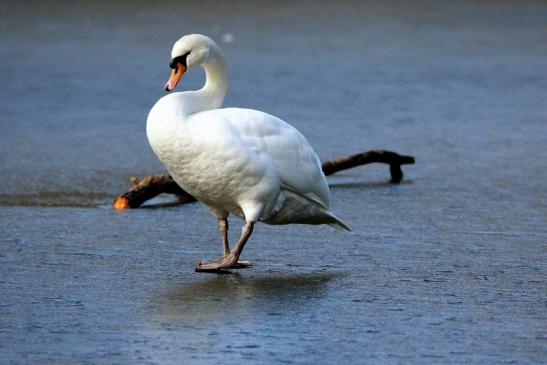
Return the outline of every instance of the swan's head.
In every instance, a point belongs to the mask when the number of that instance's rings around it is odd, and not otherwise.
[[[171,54],[170,68],[172,69],[171,75],[165,86],[165,90],[169,92],[175,88],[183,74],[188,70],[196,66],[203,64],[208,61],[210,55],[213,49],[218,49],[218,47],[214,41],[208,37],[200,34],[193,34],[189,35],[186,35],[179,39],[174,45]]]

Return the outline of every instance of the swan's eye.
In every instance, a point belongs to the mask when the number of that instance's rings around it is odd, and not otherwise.
[[[178,56],[171,60],[169,65],[171,69],[175,69],[177,64],[179,63],[185,66],[185,67],[187,66],[186,59],[190,52],[187,52],[187,53],[181,56]]]

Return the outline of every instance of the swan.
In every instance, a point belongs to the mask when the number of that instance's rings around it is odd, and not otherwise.
[[[349,227],[329,211],[330,192],[317,155],[305,137],[296,129],[281,119],[261,111],[241,108],[221,108],[228,86],[228,74],[225,59],[218,45],[209,37],[198,34],[184,35],[172,47],[170,67],[172,72],[165,86],[167,92],[173,91],[184,73],[198,66],[203,67],[206,78],[205,85],[200,90],[170,93],[159,99],[150,111],[147,120],[147,136],[153,151],[165,166],[177,184],[204,204],[218,220],[223,248],[223,257],[213,261],[199,261],[195,271],[216,271],[224,269],[251,267],[250,261],[239,261],[242,250],[252,233],[255,223],[260,221],[269,224],[327,224],[340,229],[350,231]],[[228,239],[228,218],[229,214],[245,219],[240,238],[230,250]]]

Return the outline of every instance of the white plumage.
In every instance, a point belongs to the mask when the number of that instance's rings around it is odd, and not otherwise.
[[[276,117],[260,111],[240,108],[220,108],[227,90],[228,78],[224,57],[215,42],[203,35],[186,35],[176,42],[173,48],[171,65],[173,72],[166,86],[168,91],[175,87],[182,74],[193,67],[200,65],[206,70],[206,84],[201,90],[172,93],[160,99],[150,111],[147,123],[147,135],[153,150],[179,185],[207,206],[220,221],[224,244],[224,258],[213,262],[199,264],[197,270],[208,270],[238,267],[248,267],[248,263],[238,263],[239,256],[255,222],[260,221],[271,224],[305,223],[310,224],[327,224],[346,230],[350,229],[329,211],[329,189],[317,155],[304,136],[293,127]],[[241,238],[230,252],[222,225],[227,230],[227,218],[230,213],[246,220]]]

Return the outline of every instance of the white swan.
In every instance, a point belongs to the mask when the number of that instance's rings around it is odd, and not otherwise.
[[[218,219],[224,248],[224,257],[215,261],[199,263],[196,271],[202,271],[246,267],[251,263],[239,261],[239,256],[253,229],[254,223],[258,221],[270,224],[302,223],[307,224],[327,224],[345,230],[350,229],[329,211],[329,189],[318,157],[304,136],[293,127],[278,118],[260,111],[240,108],[221,108],[228,86],[228,76],[225,61],[220,49],[214,41],[203,35],[194,34],[184,36],[175,43],[171,55],[172,73],[165,87],[167,91],[171,91],[186,71],[200,65],[205,69],[206,81],[201,90],[172,93],[160,99],[150,111],[147,122],[147,136],[154,152],[165,165],[176,182],[185,190],[206,205]],[[229,212],[246,220],[242,235],[230,251],[227,237]]]

